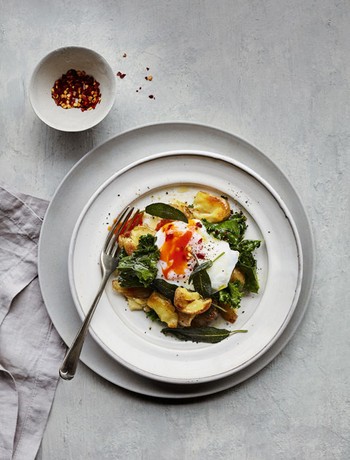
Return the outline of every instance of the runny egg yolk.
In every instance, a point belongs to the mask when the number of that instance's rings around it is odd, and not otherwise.
[[[172,272],[180,276],[185,274],[191,254],[189,244],[194,232],[189,229],[184,231],[176,226],[172,223],[168,223],[161,228],[161,229],[165,236],[165,240],[160,249],[160,258],[163,263],[162,270],[165,279],[169,279],[169,273]]]

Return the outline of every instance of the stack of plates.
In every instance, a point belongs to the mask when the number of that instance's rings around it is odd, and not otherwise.
[[[168,398],[186,398],[211,394],[231,387],[255,374],[276,356],[286,344],[300,323],[310,295],[313,277],[313,240],[307,216],[296,193],[282,172],[265,156],[252,146],[230,134],[205,126],[180,123],[171,123],[148,126],[130,131],[112,139],[86,155],[65,178],[52,200],[43,225],[39,249],[39,278],[44,299],[52,321],[64,341],[70,345],[97,291],[100,279],[99,254],[105,238],[107,226],[123,207],[131,203],[142,208],[151,201],[173,192],[180,194],[200,189],[227,196],[241,208],[247,217],[249,236],[263,241],[257,253],[260,287],[259,294],[243,299],[242,307],[233,329],[247,329],[249,333],[232,335],[218,344],[184,342],[162,335],[156,322],[151,324],[143,312],[133,312],[128,309],[124,298],[113,293],[110,284],[103,295],[90,327],[90,333],[83,350],[81,360],[99,375],[124,388],[146,395]]]

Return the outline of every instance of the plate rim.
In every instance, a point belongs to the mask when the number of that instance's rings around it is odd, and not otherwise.
[[[63,340],[67,343],[74,337],[74,332],[61,321],[60,313],[50,306],[50,289],[45,286],[44,250],[46,234],[50,231],[50,221],[55,218],[54,212],[61,195],[71,191],[71,183],[74,176],[84,173],[89,167],[89,161],[98,153],[107,157],[111,155],[111,150],[128,136],[139,136],[145,133],[152,135],[154,129],[158,135],[160,130],[166,130],[176,137],[180,129],[203,146],[203,138],[211,140],[213,137],[221,141],[220,151],[225,151],[224,155],[231,158],[232,147],[239,142],[248,152],[248,164],[258,164],[259,171],[267,171],[267,176],[272,178],[278,189],[287,188],[284,192],[287,200],[298,212],[297,226],[302,235],[302,245],[307,244],[307,264],[309,269],[303,278],[302,285],[303,304],[297,305],[299,316],[293,316],[284,333],[271,350],[258,360],[256,366],[251,366],[233,377],[228,377],[215,382],[215,387],[211,384],[205,384],[186,386],[169,384],[165,385],[155,381],[150,382],[121,367],[117,369],[111,365],[109,358],[96,347],[88,336],[81,358],[82,362],[101,377],[122,388],[143,395],[161,398],[188,398],[199,397],[216,393],[227,389],[243,382],[262,370],[279,354],[292,338],[303,318],[310,300],[315,277],[315,242],[311,224],[298,192],[293,186],[282,169],[264,153],[254,145],[238,135],[216,126],[207,124],[177,120],[170,120],[162,122],[144,124],[126,130],[103,141],[86,153],[68,172],[63,178],[56,189],[50,202],[44,219],[39,241],[38,267],[39,279],[44,300],[47,305],[48,314]]]

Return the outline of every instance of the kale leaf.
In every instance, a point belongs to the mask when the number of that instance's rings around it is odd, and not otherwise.
[[[259,290],[259,284],[257,275],[256,264],[256,260],[251,252],[242,252],[239,257],[238,262],[236,266],[245,276],[245,280],[244,289],[249,292],[257,293]]]
[[[259,284],[256,269],[256,261],[252,252],[260,246],[261,242],[257,240],[248,240],[244,239],[244,235],[247,228],[246,219],[242,212],[233,214],[226,220],[219,223],[210,223],[203,221],[208,232],[218,239],[228,242],[231,249],[239,252],[239,258],[236,267],[244,274],[245,278],[244,290],[250,292],[257,293],[259,289]]]
[[[118,272],[118,281],[122,287],[138,287],[142,286],[146,287],[150,286],[156,277],[157,273],[157,263],[160,257],[159,250],[155,244],[155,237],[151,234],[140,236],[138,248],[129,256],[123,249],[121,252],[117,268]]]
[[[208,232],[218,239],[228,242],[232,250],[239,250],[235,248],[239,245],[239,244],[243,238],[246,228],[247,228],[246,219],[242,212],[232,214],[227,220],[217,223],[210,223],[204,220],[203,221]]]
[[[241,282],[236,281],[232,283],[230,282],[226,288],[216,293],[216,300],[220,306],[227,307],[235,309],[240,307],[240,302],[243,295]]]

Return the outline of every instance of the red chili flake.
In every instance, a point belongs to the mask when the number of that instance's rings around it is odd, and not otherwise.
[[[65,109],[79,108],[83,111],[95,109],[97,104],[101,101],[100,83],[95,80],[93,76],[87,75],[85,71],[69,69],[60,79],[56,80],[51,90],[51,95],[57,105]]]
[[[126,74],[119,71],[118,71],[116,75],[121,79],[123,79],[126,75]]]
[[[197,253],[196,255],[198,259],[204,259],[205,257],[205,255],[200,253]]]
[[[170,219],[161,219],[160,223],[159,221],[155,229],[157,231],[162,227],[167,224],[173,221]]]

